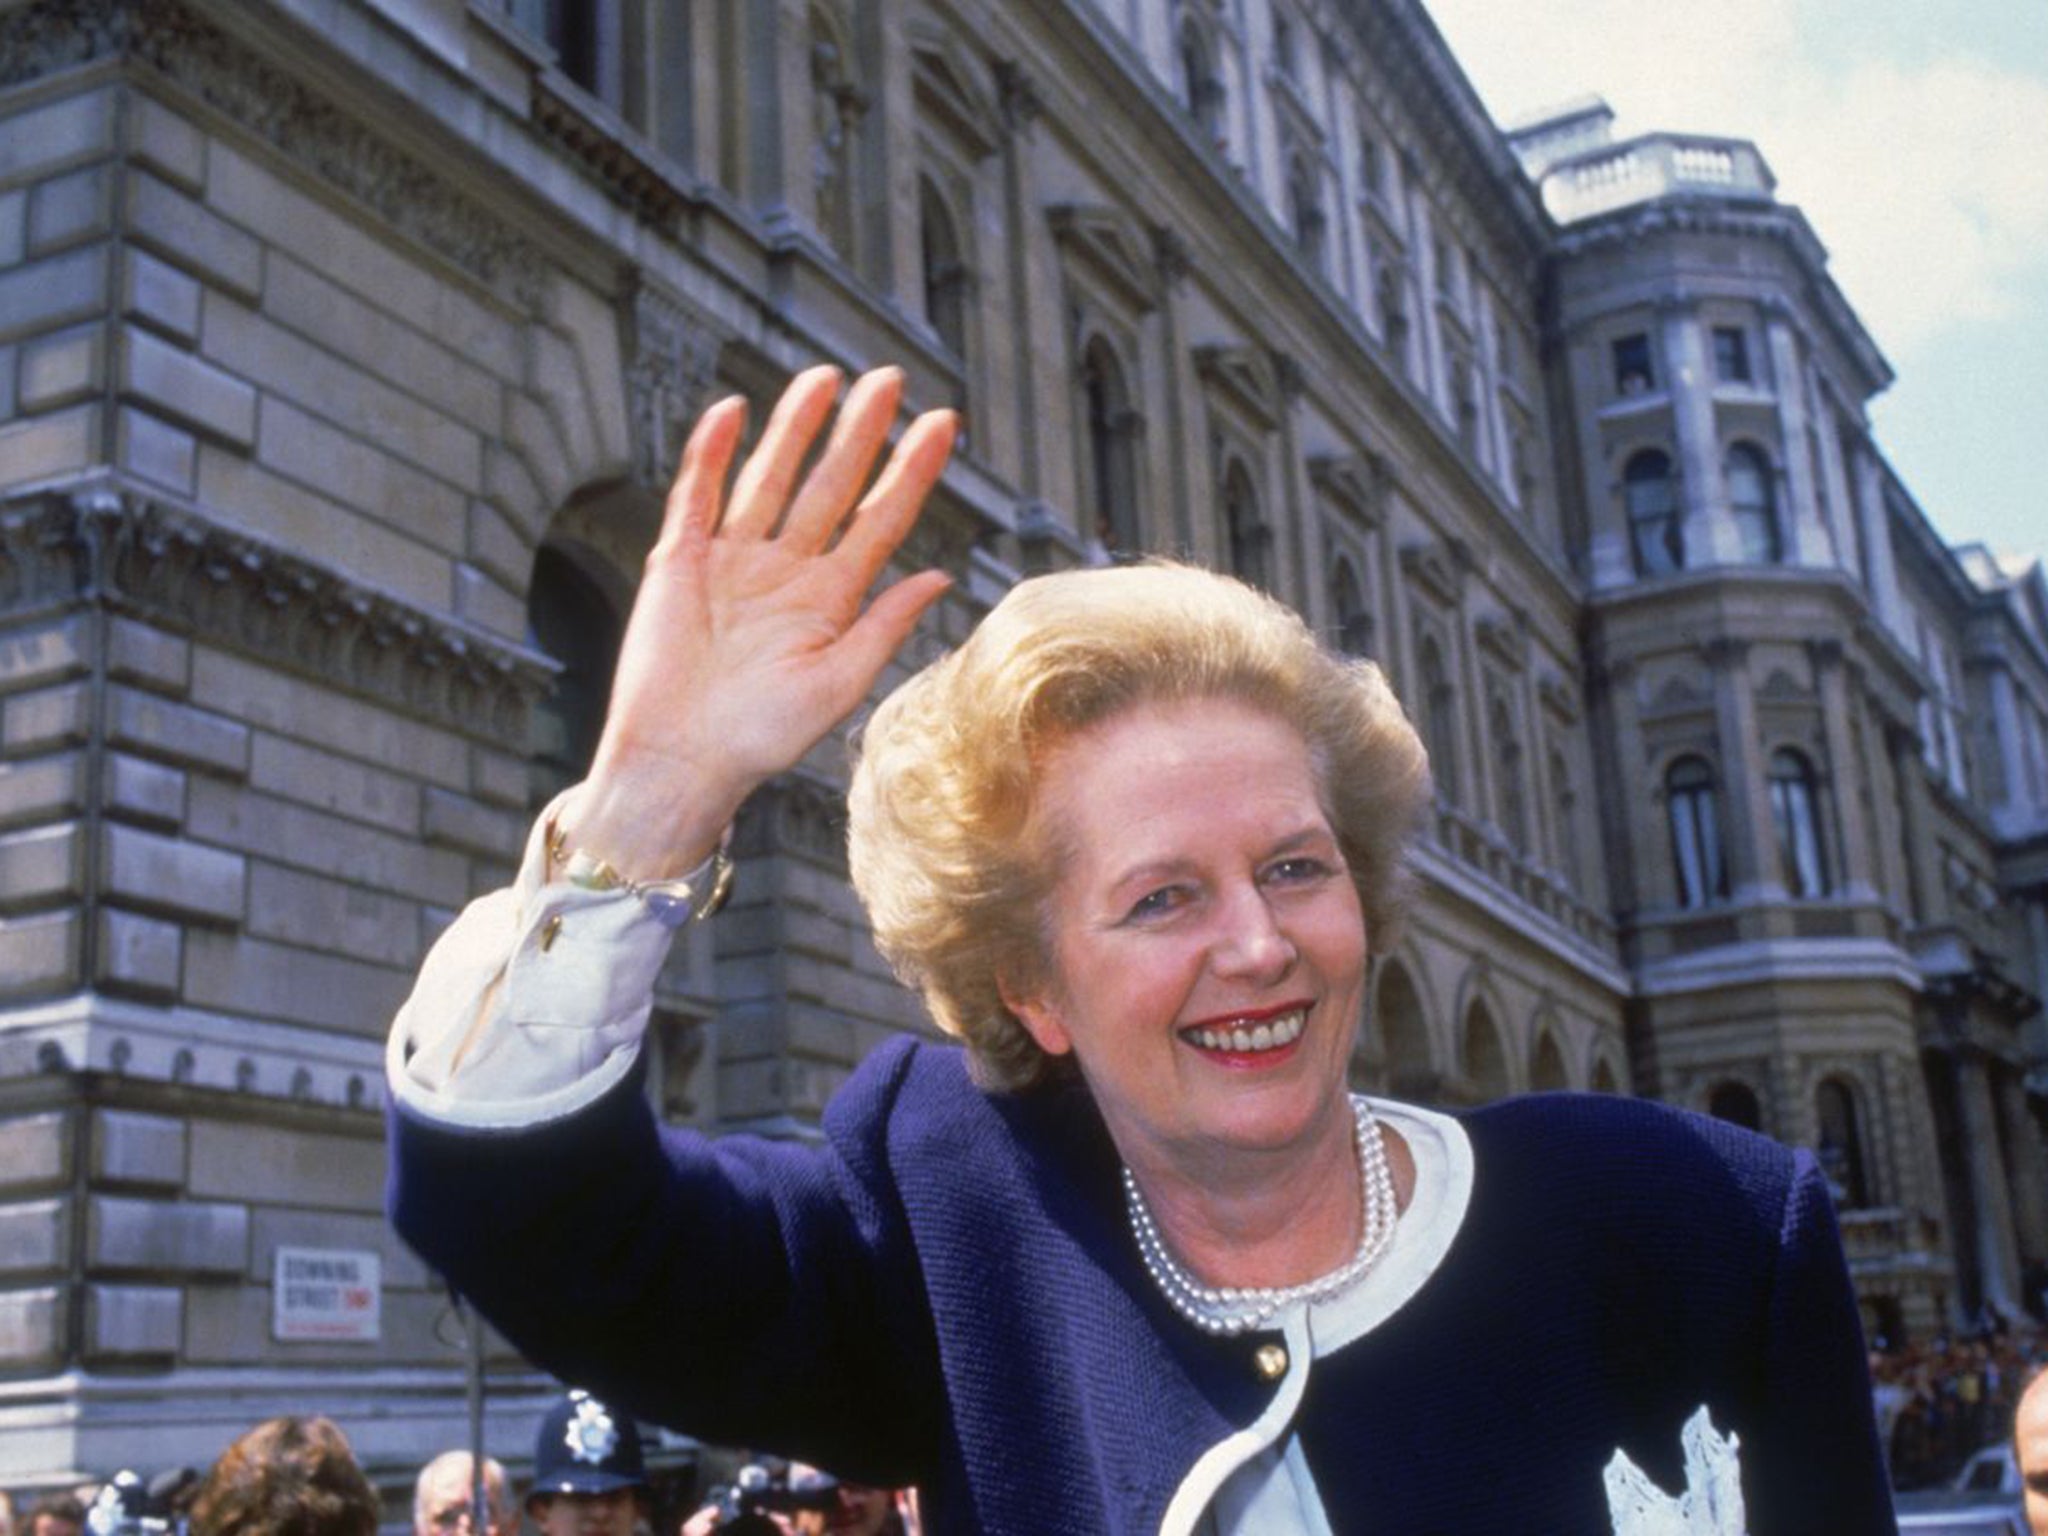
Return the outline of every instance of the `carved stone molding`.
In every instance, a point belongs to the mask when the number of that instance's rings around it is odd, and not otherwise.
[[[213,526],[196,515],[107,488],[67,501],[52,496],[0,511],[0,613],[59,602],[106,605],[230,647],[479,737],[524,745],[532,706],[551,686],[553,667],[544,659],[400,602],[247,535]]]
[[[743,807],[734,831],[733,854],[741,859],[795,856],[843,876],[847,869],[845,791],[841,788],[793,774],[780,777],[757,789]]]
[[[450,181],[383,139],[350,114],[177,0],[40,0],[0,14],[0,88],[106,58],[135,59],[199,98],[329,185],[368,205],[385,224],[459,266],[501,298],[530,313],[540,310],[547,270],[539,250]]]
[[[687,212],[702,199],[701,185],[647,151],[624,121],[603,104],[553,72],[543,72],[535,78],[532,98],[534,121],[540,130],[577,160],[615,199],[651,228],[673,234]]]
[[[675,469],[687,427],[707,403],[727,335],[713,320],[683,300],[644,283],[632,295],[631,339],[632,359],[628,376],[634,474],[639,484],[658,489],[666,486]]]
[[[1399,558],[1404,576],[1443,607],[1455,607],[1462,598],[1465,569],[1449,541],[1407,544],[1400,549]]]

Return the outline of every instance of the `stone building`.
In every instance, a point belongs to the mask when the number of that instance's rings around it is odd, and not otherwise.
[[[514,866],[531,809],[578,770],[683,423],[721,392],[767,401],[799,365],[902,361],[913,406],[958,405],[968,434],[908,557],[959,578],[910,662],[953,642],[1019,573],[1165,550],[1243,573],[1388,670],[1430,744],[1439,784],[1417,921],[1378,975],[1356,1065],[1362,1083],[1454,1105],[1533,1087],[1648,1092],[1818,1147],[1830,1169],[1873,1326],[1921,1331],[2018,1296],[2048,1252],[2040,1134],[2048,979],[2048,597],[2039,567],[1946,548],[1870,437],[1864,406],[1889,371],[1751,145],[1664,136],[1616,146],[1595,104],[1503,134],[1414,0],[781,1],[756,5],[604,0],[0,0],[0,1424],[0,1482],[18,1486],[210,1456],[248,1422],[288,1408],[332,1411],[389,1482],[461,1435],[466,1352],[447,1299],[381,1223],[380,1037],[432,935]],[[837,742],[747,808],[735,902],[680,945],[658,994],[651,1087],[674,1119],[800,1135],[859,1056],[921,1016],[873,954],[842,869]],[[493,1350],[491,1446],[517,1464],[549,1384]]]

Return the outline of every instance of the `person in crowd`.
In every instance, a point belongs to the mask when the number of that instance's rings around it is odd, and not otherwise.
[[[44,1495],[31,1504],[24,1521],[27,1536],[83,1536],[86,1510],[86,1503],[73,1493]]]
[[[414,1536],[477,1536],[474,1517],[475,1465],[471,1453],[461,1450],[444,1451],[425,1465],[416,1479],[413,1510]],[[519,1516],[503,1466],[493,1458],[484,1459],[484,1478],[488,1507],[485,1536],[517,1536]]]
[[[2023,1506],[2032,1536],[2048,1536],[2048,1365],[2034,1373],[2021,1395],[2015,1412],[2014,1450],[2023,1488]]]
[[[849,799],[849,867],[880,947],[957,1046],[906,1036],[873,1051],[829,1106],[820,1144],[694,1137],[657,1126],[635,1064],[672,926],[715,908],[726,883],[723,836],[754,789],[793,767],[861,703],[947,579],[921,571],[867,598],[941,470],[955,429],[949,412],[914,419],[882,462],[903,392],[895,369],[859,379],[807,471],[842,382],[826,368],[796,378],[735,477],[743,405],[714,405],[691,434],[628,626],[590,776],[544,811],[514,886],[479,899],[440,937],[391,1033],[393,1216],[403,1235],[533,1358],[643,1415],[722,1443],[767,1446],[881,1486],[916,1486],[932,1532],[1378,1530],[1877,1532],[1893,1529],[1856,1312],[1824,1179],[1814,1158],[1716,1121],[1621,1097],[1540,1095],[1450,1115],[1348,1091],[1373,958],[1395,950],[1408,902],[1408,848],[1432,794],[1424,749],[1377,669],[1326,650],[1293,612],[1234,579],[1167,563],[1057,573],[1017,584],[959,647],[894,691],[864,726]]]
[[[325,1417],[283,1416],[263,1422],[234,1441],[209,1470],[191,1506],[191,1529],[195,1536],[376,1536],[382,1517],[378,1496],[356,1461],[346,1435]]]
[[[634,1419],[581,1389],[572,1389],[555,1403],[542,1420],[536,1441],[533,1480],[526,1497],[526,1509],[542,1536],[632,1536],[645,1515],[649,1489],[640,1437]]]

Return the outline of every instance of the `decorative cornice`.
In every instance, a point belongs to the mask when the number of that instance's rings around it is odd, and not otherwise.
[[[101,487],[68,500],[52,496],[0,510],[0,613],[55,604],[96,603],[146,616],[186,634],[198,635],[476,736],[524,744],[532,706],[550,687],[554,668],[545,658],[370,589],[260,540],[209,524],[193,513]]]
[[[1378,529],[1384,521],[1386,504],[1392,482],[1392,469],[1381,455],[1369,452],[1362,455],[1311,455],[1307,465],[1311,483],[1326,499],[1368,530]]]
[[[1280,412],[1274,356],[1254,347],[1213,345],[1196,347],[1193,359],[1198,376],[1213,395],[1261,430],[1272,430],[1278,423]]]
[[[576,159],[616,200],[652,229],[672,235],[689,209],[702,200],[702,184],[650,151],[621,117],[554,70],[543,70],[534,76],[532,100],[533,119],[542,132]]]
[[[1476,634],[1480,647],[1504,665],[1519,673],[1527,667],[1529,654],[1526,617],[1518,614],[1511,618],[1494,615],[1483,615],[1476,623]]]
[[[316,92],[178,0],[40,0],[0,15],[0,88],[102,59],[137,60],[222,113],[329,185],[368,205],[385,224],[453,262],[509,303],[532,313],[541,307],[547,267],[538,249],[450,181],[372,132],[334,101]]]
[[[1404,576],[1442,606],[1455,607],[1461,599],[1466,567],[1448,542],[1417,543],[1406,544],[1398,553]]]
[[[1115,292],[1127,306],[1141,312],[1154,308],[1158,302],[1161,278],[1142,232],[1114,210],[1099,206],[1063,204],[1049,209],[1048,218],[1054,238],[1068,262],[1085,271],[1094,282]]]

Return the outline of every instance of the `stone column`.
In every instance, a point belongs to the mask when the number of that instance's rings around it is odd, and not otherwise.
[[[1276,576],[1284,570],[1295,589],[1295,606],[1320,634],[1328,624],[1327,584],[1320,578],[1323,562],[1319,507],[1307,482],[1307,465],[1301,450],[1300,417],[1306,382],[1299,364],[1290,353],[1275,352],[1274,369],[1278,393],[1278,447],[1284,507],[1279,519],[1279,540],[1293,548],[1275,550]]]
[[[2013,829],[2026,824],[2029,799],[2019,700],[2008,658],[1994,651],[1985,668],[1991,711],[1991,721],[1999,762],[2003,793],[1990,808],[1995,826],[2002,822]]]
[[[1831,563],[1826,530],[1821,526],[1813,478],[1808,429],[1807,374],[1802,350],[1789,313],[1782,305],[1766,304],[1766,326],[1776,393],[1781,436],[1780,455],[1784,473],[1784,493],[1778,513],[1787,564],[1824,565]]]
[[[1831,404],[1821,411],[1814,425],[1813,440],[1819,456],[1816,471],[1828,510],[1827,529],[1834,546],[1834,565],[1854,576],[1858,569],[1855,555],[1860,539],[1856,504],[1852,494],[1842,456],[1842,448],[1835,410]]]
[[[1196,550],[1189,465],[1199,461],[1199,445],[1193,438],[1194,424],[1189,420],[1185,402],[1192,396],[1191,357],[1183,341],[1181,304],[1190,262],[1185,242],[1176,230],[1163,225],[1154,228],[1155,261],[1160,276],[1159,301],[1161,365],[1165,379],[1162,428],[1155,439],[1165,453],[1167,473],[1166,485],[1175,555],[1184,558],[1205,559],[1210,552]]]
[[[1976,1231],[1971,1235],[1981,1272],[1984,1301],[2012,1315],[2018,1314],[2018,1265],[2012,1229],[2013,1192],[2006,1177],[1990,1081],[1984,1061],[1972,1051],[1962,1050],[1955,1057],[1958,1106],[1963,1134],[1958,1140],[1976,1211]]]
[[[1728,519],[1704,337],[1697,313],[1689,302],[1670,298],[1659,305],[1665,387],[1671,401],[1682,476],[1681,518],[1686,565],[1695,566],[1731,563],[1736,557],[1733,531]]]
[[[1622,817],[1627,840],[1621,857],[1608,862],[1618,887],[1609,894],[1618,911],[1638,914],[1652,903],[1644,891],[1646,874],[1653,870],[1668,870],[1672,860],[1654,809],[1661,801],[1661,787],[1647,781],[1648,763],[1642,734],[1635,665],[1625,660],[1591,669],[1595,684],[1603,687],[1613,728],[1614,782],[1623,787]],[[1665,887],[1675,891],[1675,881]]]
[[[1732,900],[1785,899],[1773,845],[1767,791],[1759,757],[1759,735],[1745,642],[1722,639],[1710,643],[1706,653],[1714,678],[1717,730],[1721,756],[1722,808],[1725,813],[1724,851]]]
[[[1840,896],[1859,901],[1874,901],[1870,833],[1863,813],[1859,781],[1862,767],[1850,741],[1850,698],[1845,676],[1844,649],[1838,640],[1810,642],[1809,651],[1817,675],[1828,760],[1829,799],[1840,840]]]
[[[2048,1263],[2048,1153],[2034,1119],[2028,1110],[2022,1078],[2018,1070],[2000,1070],[1993,1087],[1998,1099],[1999,1117],[2005,1128],[2008,1176],[2011,1188],[2018,1259],[2022,1266],[2032,1263]]]
[[[1890,749],[1899,787],[1899,808],[1912,920],[1921,926],[1942,920],[1946,907],[1939,862],[1931,840],[1927,784],[1916,735],[1901,729],[1891,734]]]
[[[1040,348],[1050,346],[1064,347],[1062,327],[1048,322],[1060,313],[1055,280],[1040,270],[1045,255],[1044,224],[1033,173],[1033,126],[1042,108],[1034,85],[1018,64],[1005,60],[996,65],[1004,132],[1001,148],[1004,201],[1004,227],[1010,241],[1011,311],[1012,334],[1023,343],[1009,350],[1013,372],[1007,388],[1014,406],[1020,492],[1027,504],[1045,496],[1045,444],[1041,433]],[[1048,370],[1061,366],[1056,359],[1046,364]]]
[[[1880,463],[1870,443],[1860,439],[1854,447],[1853,483],[1863,554],[1863,577],[1871,603],[1881,624],[1896,637],[1910,644],[1906,614],[1900,598],[1890,536],[1889,517],[1884,497]]]
[[[1603,376],[1599,351],[1582,330],[1568,336],[1566,354],[1573,408],[1563,421],[1553,421],[1554,430],[1570,432],[1576,452],[1585,514],[1586,549],[1584,563],[1591,586],[1597,591],[1630,585],[1635,579],[1630,533],[1618,488],[1619,468],[1609,464],[1603,451],[1598,415]]]

